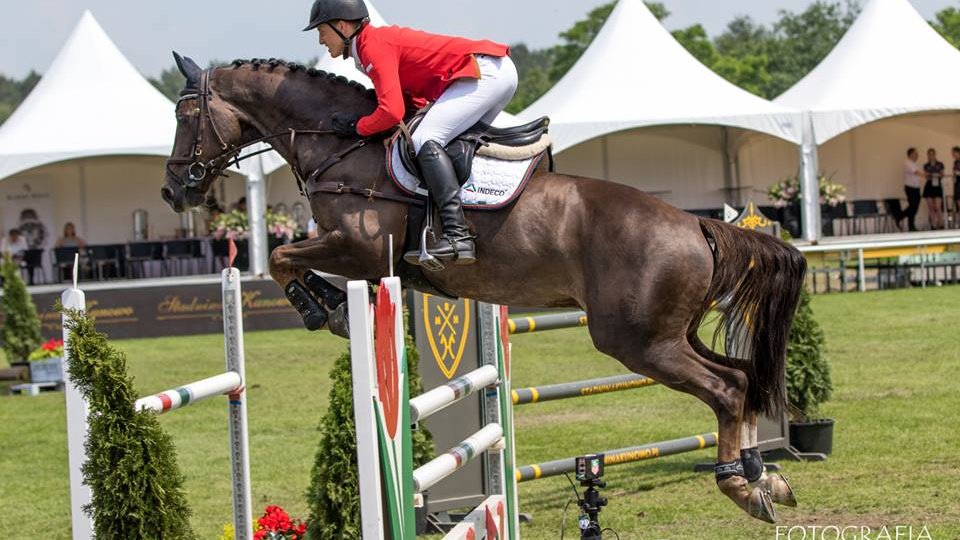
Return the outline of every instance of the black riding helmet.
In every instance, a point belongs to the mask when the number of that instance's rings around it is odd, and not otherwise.
[[[302,30],[309,31],[314,29],[319,25],[330,21],[339,20],[345,20],[349,21],[365,19],[369,19],[369,13],[364,0],[315,0],[311,9],[309,24]]]

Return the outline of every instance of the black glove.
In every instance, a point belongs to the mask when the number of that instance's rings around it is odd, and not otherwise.
[[[356,128],[357,121],[360,119],[360,115],[353,113],[335,113],[332,118],[332,129],[337,136],[344,138],[359,138]]]

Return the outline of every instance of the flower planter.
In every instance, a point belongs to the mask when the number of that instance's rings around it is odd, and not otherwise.
[[[832,451],[833,430],[835,421],[832,419],[823,419],[810,422],[789,422],[790,441],[791,446],[804,453],[820,453],[829,455]]]
[[[42,360],[29,361],[30,377],[32,383],[36,383],[51,382],[60,383],[64,382],[63,361],[63,357],[56,357]]]

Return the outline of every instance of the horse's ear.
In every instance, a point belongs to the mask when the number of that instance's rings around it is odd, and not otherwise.
[[[197,65],[195,61],[188,57],[183,57],[173,50],[173,55],[178,68],[187,80],[187,87],[194,87],[199,84],[201,75],[203,70]]]

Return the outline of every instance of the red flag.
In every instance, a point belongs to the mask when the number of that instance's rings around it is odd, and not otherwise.
[[[228,266],[233,268],[234,261],[238,253],[238,250],[233,238],[230,238],[228,242]]]

